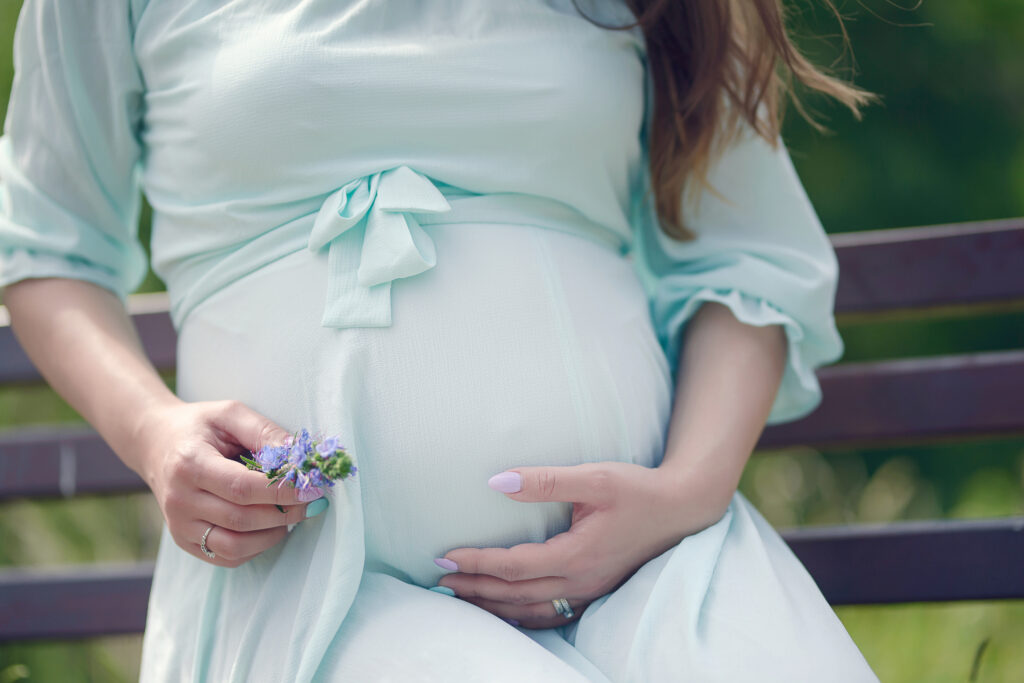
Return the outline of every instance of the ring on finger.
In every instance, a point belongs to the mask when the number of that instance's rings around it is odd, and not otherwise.
[[[214,527],[214,525],[210,525],[205,531],[203,535],[200,543],[200,547],[202,551],[207,557],[212,559],[216,557],[215,553],[208,548],[206,544],[207,538],[209,534]]]
[[[567,599],[563,598],[558,598],[551,601],[554,606],[556,613],[568,619],[572,619],[575,615],[575,614]]]

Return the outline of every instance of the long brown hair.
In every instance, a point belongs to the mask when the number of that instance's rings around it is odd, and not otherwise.
[[[743,120],[774,146],[779,135],[785,95],[789,94],[798,112],[814,126],[821,129],[792,91],[794,79],[809,89],[833,97],[851,109],[858,119],[860,107],[875,99],[874,95],[823,72],[798,51],[788,36],[785,13],[780,0],[625,0],[637,21],[627,26],[607,26],[587,17],[574,0],[577,11],[593,23],[612,31],[641,27],[647,46],[647,63],[654,83],[652,129],[648,131],[651,179],[658,216],[665,234],[679,240],[691,240],[696,235],[681,222],[681,197],[688,180],[707,188],[707,171],[714,158],[738,134]],[[842,19],[831,0],[820,0],[835,16],[842,28]]]

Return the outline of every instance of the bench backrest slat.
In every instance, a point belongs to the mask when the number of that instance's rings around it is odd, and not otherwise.
[[[839,260],[840,276],[836,297],[836,312],[841,313],[876,313],[899,309],[1024,300],[1024,218],[966,224],[844,233],[830,236]],[[156,367],[166,371],[174,368],[176,336],[167,312],[169,303],[165,294],[149,294],[130,297],[129,308],[146,350]],[[0,383],[39,381],[39,374],[18,345],[2,312],[0,316]]]
[[[804,444],[817,447],[865,445],[878,446],[901,442],[967,437],[1009,436],[1024,434],[1024,350],[1017,350],[891,361],[837,365],[822,369],[818,374],[824,398],[818,408],[804,419],[766,428],[759,443],[760,449]]]
[[[176,334],[168,313],[169,301],[166,294],[134,295],[129,297],[128,308],[143,346],[154,365],[161,371],[173,370],[176,362]],[[0,384],[42,382],[41,376],[17,341],[9,324],[9,318],[5,308],[0,306]]]
[[[80,638],[123,633],[139,633],[143,631],[154,567],[153,561],[128,565],[114,565],[44,571],[6,570],[0,573],[0,641],[40,638]]]
[[[876,526],[857,526],[819,529],[807,528],[785,532],[783,536],[817,582],[829,601],[833,605],[930,601],[1024,599],[1024,517],[987,520],[908,522]]]
[[[830,604],[870,604],[917,601],[1024,599],[1024,517],[995,520],[898,523],[881,527],[833,527],[784,531],[783,537],[812,574]],[[47,637],[74,638],[143,631],[153,568],[152,562],[129,566],[77,568],[71,571],[38,573],[20,570],[0,572],[0,636],[0,641]]]
[[[0,500],[17,497],[69,497],[80,494],[122,493],[148,490],[142,479],[129,469],[94,431],[87,427],[29,427],[0,433]]]
[[[836,298],[836,311],[842,313],[874,313],[891,310],[1024,300],[1024,218],[1010,220],[859,232],[833,235],[832,242],[837,254],[840,274]]]
[[[761,450],[796,445],[824,446],[877,445],[946,438],[1010,436],[1024,433],[1024,413],[1020,398],[1024,380],[1024,350],[835,366],[820,371],[824,400],[816,411],[803,420],[766,428],[758,445]],[[79,493],[105,493],[146,490],[143,482],[120,461],[88,427],[32,427],[0,433],[0,500],[20,496],[67,496]]]
[[[800,445],[831,447],[1024,434],[1024,410],[1020,398],[1024,380],[1024,349],[830,366],[819,371],[824,402],[804,420],[767,427],[758,445],[761,450]],[[906,522],[882,526],[851,526],[795,529],[782,534],[833,604],[1024,598],[1024,517],[989,520]],[[982,223],[853,233],[832,236],[841,268],[835,308],[839,314],[870,315],[892,311],[1024,302],[1024,219]],[[143,631],[154,563],[125,566],[89,566],[58,571],[0,570],[0,640],[52,637],[71,638]],[[87,426],[41,426],[0,431],[0,499],[139,491],[147,488]],[[133,296],[128,305],[148,354],[160,370],[174,370],[176,341],[165,294]],[[0,306],[0,384],[41,380],[16,342]]]

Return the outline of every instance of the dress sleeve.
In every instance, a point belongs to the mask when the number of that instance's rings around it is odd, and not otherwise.
[[[706,190],[683,202],[682,220],[698,237],[688,242],[673,240],[660,229],[650,199],[642,200],[633,224],[637,245],[634,258],[650,294],[652,320],[674,376],[684,327],[703,302],[714,301],[727,305],[738,320],[756,326],[780,324],[788,338],[788,362],[767,423],[787,422],[805,416],[820,404],[821,390],[813,369],[839,359],[844,347],[834,321],[834,300],[839,269],[835,253],[806,194],[782,141],[774,148],[747,125],[739,137],[709,169],[708,182],[721,196]]]
[[[139,139],[143,86],[132,48],[132,9],[126,2],[74,0],[26,0],[20,14],[14,37],[14,79],[0,147],[0,287],[28,278],[57,277],[85,280],[114,291],[122,300],[141,283],[146,271],[146,257],[136,234],[140,207],[139,176],[140,145]]]

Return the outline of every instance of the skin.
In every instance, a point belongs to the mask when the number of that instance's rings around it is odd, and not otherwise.
[[[726,306],[712,302],[704,303],[687,325],[678,363],[675,394],[663,461],[657,469],[613,461],[566,467],[527,467],[511,469],[523,476],[520,492],[503,494],[519,502],[561,501],[573,503],[571,528],[541,543],[529,543],[506,548],[459,548],[443,556],[457,565],[457,571],[443,577],[438,584],[454,590],[456,596],[526,628],[550,628],[577,620],[593,600],[614,590],[646,562],[722,518],[736,489],[743,469],[763,429],[786,367],[787,341],[781,325],[759,327],[740,323]],[[565,597],[576,615],[570,620],[557,614],[551,600]]]
[[[267,443],[282,443],[288,432],[237,401],[187,403],[171,393],[146,355],[121,301],[108,290],[87,282],[56,278],[23,280],[4,289],[4,297],[16,337],[49,384],[92,425],[112,449],[152,489],[176,544],[196,557],[217,566],[236,567],[281,541],[287,535],[287,525],[304,521],[307,502],[301,501],[291,485],[267,487],[266,476],[229,459],[245,450],[256,450]],[[207,547],[217,555],[212,560],[202,553],[199,543],[207,526],[216,525],[207,538]]]
[[[676,389],[663,460],[657,469],[613,461],[568,467],[528,467],[512,469],[523,477],[520,492],[501,494],[520,502],[562,501],[574,503],[571,528],[545,542],[502,548],[458,548],[444,555],[459,568],[439,581],[459,597],[527,628],[549,628],[569,621],[555,612],[551,599],[565,597],[579,618],[593,600],[615,589],[647,561],[722,518],[737,487],[743,469],[763,429],[783,375],[787,351],[785,333],[779,325],[756,327],[739,322],[727,307],[709,301],[688,322],[676,377]],[[267,488],[265,476],[229,459],[238,453],[285,440],[285,430],[237,401],[184,403],[168,389],[148,360],[122,303],[109,291],[84,281],[53,278],[24,280],[3,291],[15,334],[49,384],[91,423],[113,450],[153,491],[176,543],[199,559],[220,566],[237,567],[285,538],[287,525],[305,520],[305,505],[291,486]],[[208,525],[216,525],[206,543],[218,556],[209,560],[198,545]]]

